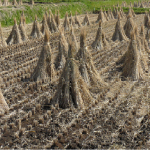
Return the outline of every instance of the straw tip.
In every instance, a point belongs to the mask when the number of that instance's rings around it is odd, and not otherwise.
[[[43,16],[43,19],[46,19],[45,13]]]
[[[118,20],[120,20],[120,14],[118,14]]]
[[[68,56],[69,58],[73,58],[75,56],[76,52],[75,45],[74,47],[74,42],[71,40],[69,40],[69,44],[68,47],[69,45]]]
[[[44,42],[47,43],[49,42],[49,35],[47,30],[45,31]]]
[[[64,34],[64,28],[59,27],[60,35]]]
[[[128,18],[128,19],[132,17],[130,13],[127,18]]]
[[[22,12],[22,15],[24,15],[24,9]]]
[[[52,13],[50,8],[49,11],[50,15]]]
[[[86,31],[84,27],[81,29],[81,35],[82,37],[86,37]]]
[[[131,37],[131,41],[136,39],[135,34],[135,30],[130,33]]]
[[[73,31],[73,26],[71,24],[71,34]]]
[[[35,15],[35,21],[37,21],[37,15]]]
[[[14,24],[17,24],[16,18],[14,18]]]
[[[99,23],[99,27],[102,27],[102,21],[100,19]]]

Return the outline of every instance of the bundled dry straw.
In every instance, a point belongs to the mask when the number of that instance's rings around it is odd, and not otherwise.
[[[51,22],[49,22],[49,27],[51,32],[53,33],[58,31],[57,25],[54,18],[53,14],[51,12]]]
[[[2,47],[6,47],[7,45],[7,44],[3,37],[3,31],[2,33],[1,22],[0,24],[0,36],[1,40],[0,45]]]
[[[99,22],[99,26],[96,36],[95,40],[92,44],[93,49],[100,50],[104,48],[102,36],[103,32],[102,34],[102,30],[101,19]]]
[[[134,2],[134,7],[138,7],[138,6],[137,2]]]
[[[9,108],[5,100],[1,91],[0,89],[0,115],[3,115],[7,110],[8,112]]]
[[[139,38],[138,39],[139,35],[138,29],[136,24],[133,29],[136,36],[138,40]]]
[[[74,43],[75,49],[78,50],[78,45],[75,34],[74,35],[74,30],[73,26],[71,26],[70,35],[71,42],[72,40]]]
[[[52,32],[51,29],[52,31],[51,19],[51,15],[52,13],[50,9],[49,12],[47,19],[47,23],[50,31]]]
[[[68,44],[64,35],[64,30],[62,29],[63,30],[60,29],[59,43],[59,48],[61,48],[65,57],[66,58],[67,58],[68,50]]]
[[[45,14],[43,17],[42,23],[41,32],[44,36],[46,30],[47,31],[50,33],[49,30],[46,18]]]
[[[4,0],[3,4],[4,6],[8,6],[9,4],[8,0]]]
[[[44,79],[44,80],[49,79],[51,82],[52,80],[52,79],[54,76],[54,70],[51,58],[51,49],[49,41],[49,35],[48,31],[45,32],[44,41],[44,45],[39,57],[39,58],[36,68],[35,67],[34,71],[31,76],[31,80],[38,81]]]
[[[119,13],[118,8],[117,6],[116,11],[115,19],[118,19],[118,15],[120,15],[120,11]]]
[[[134,11],[133,8],[131,10],[133,18],[134,17],[136,16]]]
[[[115,19],[118,19],[118,13],[119,15],[118,8],[118,7],[115,8],[114,6],[114,9],[113,14]]]
[[[63,23],[64,29],[64,31],[69,31],[70,29],[69,19],[68,16],[68,12],[66,12],[65,16],[64,25]]]
[[[13,0],[12,5],[13,5],[17,6],[18,4],[16,0]]]
[[[135,24],[132,18],[131,17],[133,16],[129,15],[128,15],[126,23],[124,27],[125,33],[128,38],[130,38],[130,35],[132,34],[130,34],[132,31],[135,25]]]
[[[76,10],[75,19],[75,24],[79,25],[77,26],[80,27],[82,26],[77,15],[77,11]]]
[[[86,13],[85,17],[84,17],[82,25],[85,25],[83,26],[88,25],[89,27],[90,23],[88,13]]]
[[[48,18],[47,7],[45,13],[46,21]]]
[[[146,38],[149,44],[150,44],[150,20],[149,20],[147,25],[148,29],[146,33]]]
[[[34,0],[30,0],[30,4],[33,5],[34,5]]]
[[[149,19],[149,15],[146,11],[145,13],[144,20],[144,26],[147,27]]]
[[[92,102],[93,100],[88,89],[86,84],[82,78],[80,74],[78,66],[75,59],[74,60],[76,50],[72,42],[69,43],[68,57],[64,68],[61,76],[59,80],[58,88],[51,102],[51,104],[59,104],[59,107],[64,108],[74,107],[82,109],[85,105],[86,107],[89,106]]]
[[[149,47],[150,45],[150,30],[147,30],[146,37]]]
[[[71,26],[75,26],[75,21],[74,21],[72,16],[72,12],[71,11],[69,21]]]
[[[109,18],[110,20],[109,12],[109,8],[106,14],[106,12],[105,7],[103,12],[104,14],[104,16],[108,22]]]
[[[88,86],[93,88],[94,87],[100,89],[100,88],[105,86],[106,85],[99,75],[96,69],[92,60],[92,57],[88,49],[86,42],[86,32],[84,28],[81,30],[80,41],[80,48],[76,56],[76,58],[79,62],[79,70],[84,80],[87,84]]]
[[[131,8],[129,7],[128,13],[127,14],[127,18],[129,16],[133,17]]]
[[[24,4],[22,2],[22,0],[19,0],[19,5],[20,5]]]
[[[57,20],[57,11],[55,9],[55,12],[54,17],[56,23]]]
[[[149,48],[147,41],[145,37],[145,34],[144,30],[145,32],[144,25],[141,26],[140,37],[139,36],[140,39],[143,53],[150,53]]]
[[[141,52],[140,50],[141,54],[141,61],[142,67],[145,72],[148,72],[149,68],[148,66],[149,62],[149,57],[148,56],[150,53],[149,46],[147,40],[146,41],[144,32],[142,33],[141,34],[139,38],[141,40],[139,40],[141,43]]]
[[[37,16],[35,16],[35,20],[33,24],[32,31],[30,36],[33,38],[41,38],[42,36],[42,34],[40,30],[39,24],[37,20]]]
[[[144,30],[144,25],[141,26],[140,35],[142,36],[146,36],[144,35],[145,33],[144,32],[145,28]]]
[[[142,3],[141,2],[140,8],[145,8],[144,4]]]
[[[107,13],[107,17],[105,16],[107,20],[115,19],[114,18],[113,14],[111,10],[111,9],[112,8],[108,9]],[[104,14],[105,14],[105,13],[104,12]]]
[[[59,40],[59,44],[58,49],[59,50],[54,63],[55,65],[56,70],[63,69],[65,65],[66,59],[64,53],[63,47],[61,42]]]
[[[122,14],[124,16],[126,16],[123,10],[123,8],[121,8]]]
[[[134,27],[134,31],[136,38],[137,44],[137,48],[140,53],[140,59],[142,67],[145,72],[148,72],[148,61],[149,63],[148,57],[149,49],[148,44],[145,38],[144,29],[144,25],[142,25],[141,28],[140,35],[138,34],[138,30],[137,26]]]
[[[111,19],[114,19],[114,16],[112,12],[111,8],[110,8],[109,12]]]
[[[107,21],[102,10],[102,7],[100,11],[96,22],[98,23],[100,20],[103,22]]]
[[[122,18],[124,17],[124,13],[122,8],[120,6],[119,14],[121,19]]]
[[[126,7],[127,5],[125,1],[123,2],[122,3],[122,7]]]
[[[23,17],[21,15],[19,27],[22,41],[27,41],[28,39],[27,35],[26,34],[23,21]]]
[[[58,30],[57,23],[56,23],[53,15],[51,11],[52,10],[49,10],[49,14],[47,18],[47,22],[49,29],[51,32],[52,33],[59,31]],[[59,15],[55,16],[58,17],[58,16]],[[58,18],[57,21],[59,20]]]
[[[56,57],[55,61],[54,65],[55,63],[55,67],[57,70],[62,69],[64,68],[67,56],[68,50],[68,44],[64,36],[64,34],[62,30],[60,30],[60,34],[59,45],[58,47],[59,51]]]
[[[22,19],[22,23],[25,28],[26,26],[26,18],[24,14],[24,10],[21,15]]]
[[[123,28],[120,20],[120,15],[118,15],[118,20],[115,27],[115,31],[112,37],[113,42],[114,41],[119,40],[120,41],[124,40],[128,40],[128,38],[126,36]]]
[[[16,19],[14,19],[14,25],[10,34],[6,41],[8,45],[13,44],[17,44],[22,43],[21,37],[18,27]]]
[[[108,47],[109,45],[106,39],[105,40],[105,35],[103,31],[102,30],[102,23],[100,19],[99,24],[99,28],[98,28],[95,40],[92,44],[93,49],[97,50],[95,51],[103,49],[104,47]]]
[[[120,63],[123,64],[122,67],[122,75],[120,75],[124,78],[122,79],[128,78],[134,81],[136,80],[143,79],[144,75],[143,77],[143,69],[141,65],[141,57],[140,52],[137,47],[137,41],[136,36],[134,32],[134,29],[131,34],[131,40],[127,51],[123,56],[117,63],[120,64]]]
[[[60,25],[60,18],[59,9],[57,12],[56,21],[57,27],[61,26]]]
[[[59,51],[56,57],[55,62],[55,68],[58,70],[60,70],[64,68],[67,57],[68,45],[68,44],[65,39],[63,32],[64,31],[61,31],[59,43]],[[77,52],[78,48],[76,38],[74,34],[74,31],[72,26],[71,29],[69,38],[73,43],[77,54]]]
[[[114,5],[113,7],[113,12],[112,12],[115,19],[116,13],[116,9]]]

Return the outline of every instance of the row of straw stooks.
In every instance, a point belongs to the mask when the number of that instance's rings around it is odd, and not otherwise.
[[[86,31],[84,27],[81,28],[80,41],[80,46],[78,46],[74,32],[74,28],[71,28],[70,33],[69,41],[67,42],[64,35],[64,33],[62,30],[60,34],[59,47],[59,51],[55,60],[52,63],[52,55],[51,48],[49,42],[49,35],[47,31],[45,33],[44,42],[44,46],[39,57],[39,60],[36,67],[31,76],[31,79],[35,81],[46,78],[49,78],[50,83],[55,78],[55,74],[56,70],[61,70],[61,74],[59,80],[57,90],[52,99],[50,104],[59,104],[59,107],[64,108],[72,107],[82,108],[85,106],[89,106],[96,103],[96,99],[92,96],[92,92],[101,92],[109,87],[108,83],[104,82],[94,65],[90,51],[96,51],[100,53],[101,50],[109,48],[110,46],[106,38],[105,39],[105,34],[102,28],[102,22],[100,19],[98,29],[95,38],[94,42],[88,46],[86,42]],[[140,32],[138,33],[136,25],[132,25],[133,27],[130,33],[130,37],[128,38],[125,33],[120,20],[120,16],[118,16],[118,20],[116,26],[113,36],[114,40],[123,40],[127,41],[130,40],[128,48],[126,52],[116,63],[116,65],[121,65],[122,69],[121,77],[128,78],[134,81],[144,79],[145,72],[149,71],[148,70],[148,56],[146,59],[145,54],[149,54],[149,49],[144,33],[144,26],[142,26]],[[132,20],[131,16],[129,16],[126,24],[127,28],[128,28]]]
[[[108,83],[104,82],[94,65],[89,49],[91,49],[100,53],[102,49],[108,49],[110,46],[106,38],[105,39],[105,34],[102,28],[102,23],[104,18],[106,18],[101,10],[96,22],[98,22],[99,26],[96,34],[94,42],[89,46],[87,45],[86,40],[86,32],[85,28],[81,27],[80,43],[80,47],[78,46],[74,32],[73,26],[71,26],[70,35],[69,41],[66,40],[64,34],[64,30],[60,30],[58,53],[56,59],[52,63],[52,54],[50,45],[49,40],[50,31],[56,32],[60,23],[58,20],[49,27],[47,23],[48,17],[47,19],[45,15],[42,24],[42,28],[40,31],[36,16],[33,26],[33,29],[31,35],[36,37],[44,35],[44,44],[39,57],[39,60],[36,67],[31,75],[31,80],[36,81],[49,78],[49,82],[52,82],[55,77],[56,71],[60,70],[61,75],[60,76],[57,90],[52,99],[50,104],[58,104],[62,108],[74,107],[83,108],[84,106],[91,105],[97,102],[92,93],[94,91],[100,92],[109,87]],[[148,72],[148,58],[145,54],[150,54],[148,43],[146,36],[150,37],[149,36],[149,27],[148,31],[145,37],[144,28],[143,24],[139,33],[136,25],[133,20],[133,16],[136,15],[131,11],[129,11],[125,25],[123,28],[120,19],[122,14],[118,14],[115,29],[112,38],[113,41],[119,40],[130,41],[128,48],[126,52],[116,63],[116,65],[120,65],[122,68],[122,72],[121,77],[125,78],[129,78],[134,81],[144,79],[145,72]],[[24,14],[22,14],[19,30],[15,19],[15,24],[9,37],[7,40],[7,43],[14,41],[19,43],[21,40],[29,38],[24,34],[24,27],[26,26]],[[9,108],[1,92],[0,93],[0,112],[3,113],[9,109]],[[55,21],[51,14],[51,19],[49,20]],[[148,19],[148,28],[150,23]],[[88,17],[87,13],[85,18],[89,18]],[[64,20],[68,20],[67,16]],[[91,91],[92,87],[95,89]],[[59,13],[56,18],[58,19]],[[80,20],[77,18],[78,22]],[[51,27],[51,30],[48,28]]]
[[[24,13],[22,13],[20,20],[19,27],[17,24],[16,19],[14,19],[14,25],[10,34],[6,41],[3,39],[2,32],[1,33],[1,46],[6,46],[12,44],[17,44],[26,41],[31,38],[40,38],[45,34],[45,30],[48,30],[50,34],[55,32],[59,32],[59,29],[62,28],[60,24],[60,17],[59,10],[54,16],[50,9],[48,14],[47,11],[46,11],[42,21],[42,26],[40,30],[39,24],[37,20],[37,16],[35,16],[35,20],[33,23],[32,31],[29,38],[26,34],[26,19]],[[63,25],[64,31],[69,31],[73,25],[73,27],[76,26],[81,27],[87,25],[91,25],[91,23],[89,19],[88,13],[87,12],[84,18],[82,22],[81,23],[78,17],[77,12],[74,18],[73,18],[71,13],[69,18],[67,11],[66,13]],[[103,22],[113,19],[117,19],[119,14],[120,18],[126,17],[125,16],[125,15],[122,8],[121,7],[119,11],[118,8],[114,8],[113,13],[109,8],[106,14],[105,8],[103,12],[102,9],[101,9],[97,19],[96,22],[99,22],[100,20]],[[129,9],[129,13],[132,13],[133,16],[135,16],[133,9],[131,9],[133,8]]]

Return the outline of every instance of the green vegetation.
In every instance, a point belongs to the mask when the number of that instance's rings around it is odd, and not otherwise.
[[[62,19],[65,15],[65,14],[67,10],[69,14],[71,11],[74,16],[76,11],[80,14],[85,12],[87,9],[86,5],[85,5],[82,3],[62,3],[57,5],[47,4],[48,5],[42,4],[38,4],[33,6],[33,7],[28,5],[24,5],[17,8],[9,9],[6,10],[6,6],[4,11],[1,6],[0,9],[0,20],[3,27],[13,25],[14,22],[13,21],[15,17],[17,21],[19,24],[21,14],[23,9],[26,18],[26,22],[29,23],[33,22],[36,14],[37,16],[39,21],[41,21],[46,10],[47,8],[47,10],[51,9],[54,15],[56,9],[60,11],[60,16]],[[7,8],[10,7],[9,5]]]
[[[129,6],[130,2],[132,2],[132,6],[133,5],[135,1],[138,2],[138,0],[124,0],[122,1],[118,0],[100,0],[94,1],[94,0],[92,1],[88,0],[86,1],[82,1],[83,4],[87,6],[87,11],[93,11],[95,8],[95,10],[99,10],[105,6],[105,8],[106,10],[111,7],[112,9],[113,7],[114,6],[118,4],[121,6],[123,1],[124,1],[126,1],[126,2]],[[135,12],[136,13],[140,13],[138,14],[143,13],[145,13],[143,12],[150,10],[147,8],[133,8]],[[123,8],[123,9],[126,13],[128,10],[128,8]]]
[[[28,5],[24,5],[15,7],[15,6],[0,7],[0,20],[3,27],[13,25],[13,19],[16,18],[17,20],[18,23],[23,9],[26,17],[26,22],[29,23],[33,22],[35,16],[36,14],[38,18],[40,22],[41,21],[46,10],[47,8],[47,10],[51,9],[54,14],[56,9],[60,11],[60,13],[62,19],[65,15],[66,11],[68,11],[68,13],[72,12],[72,13],[74,16],[76,11],[80,14],[82,14],[86,12],[86,11],[91,12],[95,11],[99,11],[102,6],[103,9],[104,5],[106,10],[111,7],[112,9],[113,7],[113,5],[122,4],[122,1],[116,0],[99,0],[95,1],[89,0],[43,0],[35,0],[35,2],[41,2],[45,3],[50,2],[47,4],[36,3],[34,6]],[[147,8],[134,8],[135,13],[145,13],[143,12],[150,10]],[[127,3],[128,5],[131,1],[133,5],[135,0],[125,0]],[[123,8],[124,12],[128,12],[128,8]],[[30,0],[26,0],[23,2],[27,2]]]

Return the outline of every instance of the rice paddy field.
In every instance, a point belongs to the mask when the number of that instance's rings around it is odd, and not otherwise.
[[[149,9],[150,5],[149,1],[132,2],[100,1],[84,1],[68,4],[68,2],[56,2],[45,1],[45,5],[39,1],[24,3],[18,6],[14,0],[13,5],[8,3],[8,6],[1,6],[0,11],[6,12],[0,14],[1,17],[2,27],[0,25],[0,149],[18,149],[22,148],[31,149],[149,149],[150,145],[150,52],[150,22],[149,18],[150,14]],[[11,21],[6,25],[3,21],[5,17]],[[18,15],[8,14],[12,11],[18,11]],[[41,14],[38,13],[38,9],[41,4]],[[57,5],[57,9],[53,7],[47,7],[50,5]],[[85,4],[91,4],[95,6],[89,6]],[[82,6],[86,6],[83,11]],[[64,7],[66,10],[63,15]],[[141,10],[140,13],[135,10]],[[103,3],[107,3],[104,7]],[[72,5],[76,6],[72,9]],[[63,10],[58,8],[63,7]]]

